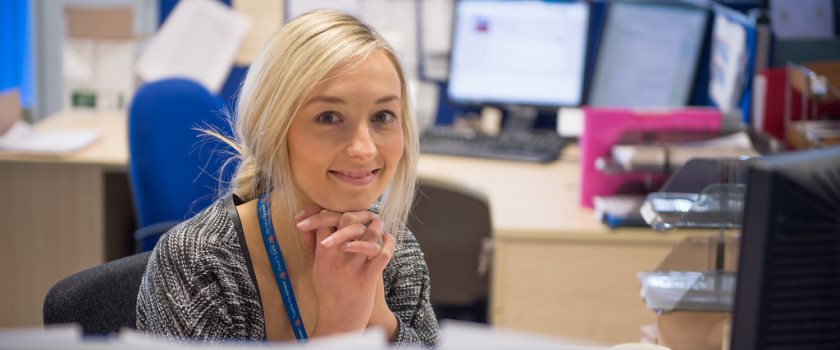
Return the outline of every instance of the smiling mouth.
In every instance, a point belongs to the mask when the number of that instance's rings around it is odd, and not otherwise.
[[[376,177],[379,173],[381,169],[372,169],[374,170],[362,171],[344,171],[330,170],[328,171],[332,176],[340,181],[351,185],[360,186],[366,185],[372,182]]]

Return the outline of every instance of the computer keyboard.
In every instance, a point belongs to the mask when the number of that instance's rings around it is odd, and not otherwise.
[[[420,137],[420,151],[425,153],[462,156],[520,161],[546,163],[557,159],[566,142],[563,138],[553,131],[547,130],[536,130],[525,132],[505,132],[497,136],[484,135],[468,129],[457,129],[450,127],[433,127],[424,131]]]

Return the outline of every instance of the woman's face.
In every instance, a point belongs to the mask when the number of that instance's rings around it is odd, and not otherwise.
[[[293,117],[288,136],[288,143],[293,176],[305,205],[311,202],[325,209],[340,212],[366,210],[386,188],[392,179],[403,152],[404,143],[401,117],[401,84],[395,67],[383,52],[376,51],[355,66],[341,74],[319,83],[305,99],[299,112]]]

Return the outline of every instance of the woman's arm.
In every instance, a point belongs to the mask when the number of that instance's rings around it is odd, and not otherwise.
[[[398,321],[395,339],[397,343],[416,343],[428,346],[436,346],[439,341],[439,327],[429,299],[430,289],[428,269],[423,254],[415,237],[411,232],[406,231],[391,263],[386,269],[384,274],[386,302]]]

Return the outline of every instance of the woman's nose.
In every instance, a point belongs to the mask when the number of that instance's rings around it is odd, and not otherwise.
[[[370,160],[376,153],[376,145],[372,136],[370,128],[365,122],[364,124],[354,128],[353,132],[346,150],[347,155],[354,158],[358,158],[362,160]]]

